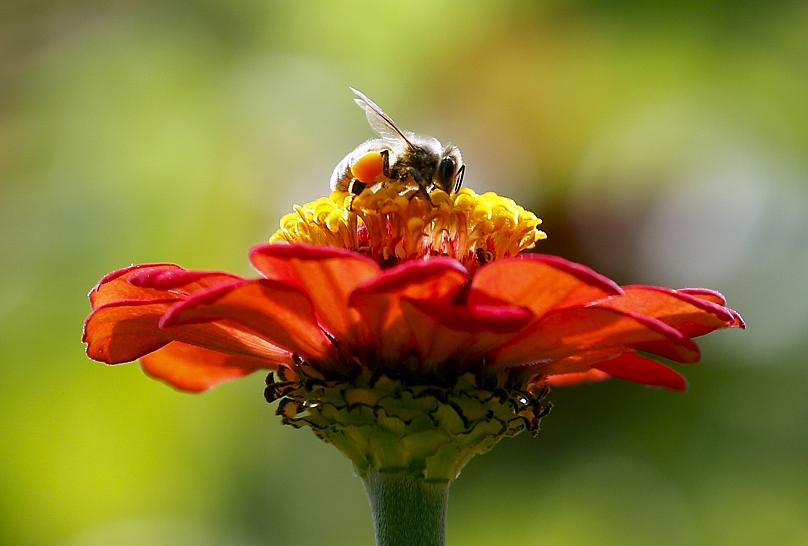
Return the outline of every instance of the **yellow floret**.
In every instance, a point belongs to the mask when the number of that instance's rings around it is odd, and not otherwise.
[[[437,255],[454,257],[472,269],[479,265],[483,254],[486,261],[516,254],[533,246],[547,236],[537,228],[541,223],[540,219],[510,199],[488,192],[481,195],[466,187],[451,196],[442,190],[431,191],[428,198],[417,188],[389,183],[371,187],[355,196],[346,192],[337,192],[295,208],[295,212],[285,215],[281,220],[279,230],[270,238],[270,242],[307,243],[345,248],[364,253],[385,264]]]

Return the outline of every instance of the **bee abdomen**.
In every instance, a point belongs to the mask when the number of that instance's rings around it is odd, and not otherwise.
[[[330,185],[332,191],[350,191],[349,187],[354,179],[367,184],[371,184],[383,178],[387,160],[382,156],[390,151],[382,139],[373,139],[363,143],[343,158],[336,166],[331,176]]]
[[[350,168],[350,155],[342,159],[336,166],[331,176],[330,183],[330,187],[332,191],[348,191],[348,187],[352,180],[352,174]]]

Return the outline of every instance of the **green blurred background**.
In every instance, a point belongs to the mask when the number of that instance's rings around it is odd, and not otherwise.
[[[749,330],[720,332],[703,341],[703,363],[685,369],[691,388],[683,395],[617,382],[554,390],[555,409],[538,440],[522,436],[471,462],[452,491],[448,535],[453,545],[671,545],[808,544],[808,374],[804,357],[808,348],[808,106],[808,9],[804,3],[686,2],[655,3],[574,1],[295,2],[59,1],[3,2],[0,12],[0,359],[2,438],[0,453],[0,543],[14,545],[106,546],[111,545],[365,545],[373,541],[364,493],[347,460],[307,432],[283,428],[262,398],[263,377],[257,375],[198,396],[181,394],[143,376],[136,364],[114,368],[87,361],[79,339],[88,290],[103,273],[133,262],[164,261],[249,274],[246,249],[267,238],[293,204],[324,195],[333,164],[371,133],[347,88],[350,84],[370,94],[404,127],[457,143],[464,152],[469,187],[507,194],[543,216],[549,237],[540,249],[587,263],[621,282],[720,288],[748,321]]]

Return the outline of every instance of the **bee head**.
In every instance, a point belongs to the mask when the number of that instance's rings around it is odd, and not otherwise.
[[[434,186],[440,188],[448,193],[452,193],[458,191],[462,185],[463,177],[465,169],[459,149],[453,145],[448,145],[443,149],[432,179]]]

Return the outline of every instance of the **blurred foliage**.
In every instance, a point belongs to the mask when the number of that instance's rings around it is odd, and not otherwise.
[[[131,262],[162,261],[248,273],[246,250],[269,235],[292,204],[324,194],[332,166],[370,133],[346,86],[357,86],[383,105],[403,126],[462,146],[471,187],[508,194],[542,215],[550,238],[540,249],[584,261],[621,281],[721,288],[749,322],[748,332],[722,332],[705,341],[703,363],[685,370],[692,387],[683,396],[615,382],[554,391],[555,408],[540,439],[519,438],[470,463],[453,491],[449,523],[450,543],[468,545],[808,544],[806,355],[808,252],[808,75],[807,8],[802,3],[579,1],[300,2],[56,1],[5,2],[0,11],[0,306],[3,441],[0,471],[0,543],[19,545],[259,545],[371,544],[371,527],[363,492],[347,461],[306,432],[283,429],[262,399],[262,377],[253,377],[199,396],[182,395],[144,377],[136,365],[111,368],[86,361],[79,339],[88,290],[103,273]]]

